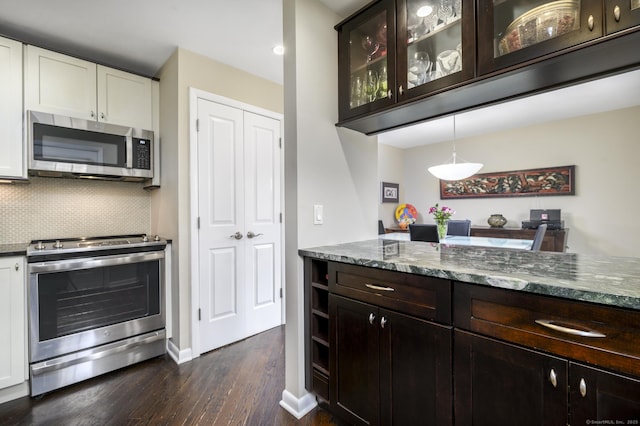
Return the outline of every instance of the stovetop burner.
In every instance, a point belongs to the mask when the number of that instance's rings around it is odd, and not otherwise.
[[[166,240],[162,239],[158,235],[151,237],[145,234],[106,236],[84,238],[65,238],[41,240],[32,240],[27,250],[27,256],[34,256],[54,254],[77,253],[87,252],[110,249],[114,249],[136,247],[145,247],[157,245],[166,245]]]

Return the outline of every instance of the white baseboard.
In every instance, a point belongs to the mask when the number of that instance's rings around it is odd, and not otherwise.
[[[180,364],[191,361],[193,357],[192,356],[191,348],[180,350],[174,343],[172,339],[167,339],[167,352],[172,359],[178,364]]]
[[[24,382],[17,385],[11,386],[7,388],[0,389],[0,404],[29,395],[30,393],[29,381],[28,380]]]
[[[282,394],[282,400],[280,401],[280,405],[291,414],[298,419],[302,418],[304,416],[317,406],[317,402],[314,395],[305,391],[305,393],[302,397],[298,398],[285,389]]]

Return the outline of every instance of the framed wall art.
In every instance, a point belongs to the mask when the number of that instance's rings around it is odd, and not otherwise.
[[[382,182],[381,185],[381,203],[398,203],[399,199],[399,184],[394,183]]]
[[[486,173],[474,175],[468,178],[457,181],[448,181],[440,180],[440,199],[508,197],[517,196],[542,196],[575,195],[575,165],[565,166],[513,171]]]

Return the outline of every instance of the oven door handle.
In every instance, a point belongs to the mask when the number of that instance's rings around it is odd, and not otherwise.
[[[148,252],[124,254],[71,259],[30,263],[28,265],[29,273],[48,272],[57,272],[73,270],[94,268],[144,262],[162,259],[165,257],[164,251],[154,251]]]
[[[41,375],[51,371],[57,370],[74,365],[103,358],[114,355],[121,352],[126,351],[134,347],[143,345],[154,342],[163,338],[160,332],[154,332],[152,335],[140,336],[136,339],[124,345],[120,342],[107,345],[104,349],[94,353],[87,353],[91,351],[85,351],[75,354],[64,356],[58,359],[45,361],[31,366],[31,371],[34,376]]]

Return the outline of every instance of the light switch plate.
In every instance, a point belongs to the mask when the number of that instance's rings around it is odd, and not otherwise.
[[[314,222],[313,220],[314,225],[319,225],[323,224],[323,205],[314,205]]]

